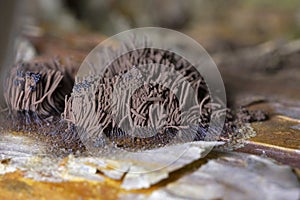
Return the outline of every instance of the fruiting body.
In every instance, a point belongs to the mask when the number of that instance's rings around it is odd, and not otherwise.
[[[45,60],[19,64],[12,69],[6,81],[5,97],[13,123],[19,127],[24,124],[30,126],[47,124],[47,127],[41,126],[45,134],[55,135],[56,139],[52,140],[59,146],[68,146],[72,148],[83,148],[82,144],[103,148],[111,145],[115,147],[133,150],[140,149],[149,149],[177,143],[198,140],[222,140],[228,142],[229,146],[241,143],[246,138],[253,135],[254,131],[243,124],[248,123],[246,113],[242,117],[232,115],[229,109],[215,109],[225,102],[212,102],[208,89],[204,80],[197,70],[183,58],[171,52],[158,49],[145,48],[129,52],[115,59],[107,68],[103,77],[96,74],[78,78],[73,88],[74,79],[71,66],[65,67],[57,60]],[[225,124],[221,134],[208,132],[209,126],[212,118],[218,118],[226,115]],[[192,100],[187,98],[187,84],[190,84],[195,93],[196,106],[191,107],[187,112],[183,112],[182,103]],[[181,75],[170,82],[168,76],[157,70],[156,65],[162,65],[174,70]],[[155,78],[151,80],[151,77],[160,77],[161,82],[157,82]],[[171,90],[175,88],[179,90],[177,95]],[[193,125],[183,126],[187,120]],[[165,87],[162,82],[168,82],[170,87]],[[30,129],[41,133],[41,129]],[[123,118],[116,117],[120,112]],[[60,119],[63,112],[63,120]],[[125,129],[130,125],[131,129]],[[148,70],[144,71],[145,65]],[[146,78],[148,83],[143,82]],[[251,121],[257,120],[252,117]]]
[[[79,78],[76,82],[70,99],[66,103],[66,108],[64,114],[66,120],[75,125],[81,136],[82,140],[90,140],[101,146],[113,143],[118,147],[129,148],[151,148],[164,145],[187,141],[191,141],[204,138],[209,125],[211,110],[209,91],[203,79],[197,70],[183,58],[172,52],[158,49],[147,48],[131,51],[119,57],[108,66],[103,77],[95,75],[91,75]],[[187,97],[188,87],[187,83],[189,83],[195,92],[194,97],[199,106],[192,107],[188,113],[181,110],[182,106],[186,101],[191,101]],[[174,80],[169,80],[169,76],[156,69],[154,65],[162,65],[174,70],[181,75]],[[180,136],[175,137],[179,129],[183,129],[181,126],[184,120],[188,120],[196,126],[186,127],[186,131]],[[170,83],[170,88],[166,88],[157,81],[158,77],[163,81]],[[177,88],[180,95],[175,95],[171,89]],[[123,117],[119,120],[116,116],[116,112],[121,113]],[[138,131],[134,132],[134,127],[139,127]],[[188,135],[193,131],[195,135]],[[143,82],[146,78],[149,82]],[[129,126],[132,128],[123,129]],[[182,87],[177,87],[178,83]],[[152,80],[151,81],[151,77],[156,77]],[[195,117],[198,112],[198,118]],[[144,129],[140,127],[149,127]]]
[[[69,95],[72,89],[74,80],[73,79],[66,68],[60,63],[58,59],[48,61],[48,60],[35,61],[24,63],[20,63],[12,68],[5,83],[5,99],[10,112],[13,117],[22,121],[24,119],[26,124],[34,123],[51,122],[54,117],[59,118],[64,109],[64,100],[66,95]]]

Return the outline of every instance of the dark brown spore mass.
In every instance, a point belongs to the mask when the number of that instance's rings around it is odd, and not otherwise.
[[[168,113],[163,130],[150,137],[141,137],[133,136],[120,129],[116,123],[112,119],[112,92],[115,88],[114,85],[121,77],[134,67],[143,65],[160,64],[176,69],[191,85],[196,93],[199,105],[200,112],[200,118],[197,127],[192,127],[198,132],[194,140],[203,140],[207,135],[211,115],[218,117],[226,115],[226,121],[222,133],[214,140],[224,140],[234,143],[245,137],[249,137],[251,130],[244,129],[241,136],[240,127],[244,121],[233,115],[229,109],[216,111],[212,113],[212,106],[217,106],[225,102],[211,102],[211,100],[207,86],[203,78],[199,73],[188,61],[172,52],[158,49],[144,48],[146,49],[139,49],[126,53],[115,60],[107,67],[105,75],[99,79],[93,79],[91,76],[76,83],[74,89],[73,94],[66,104],[65,116],[70,123],[89,133],[83,133],[86,134],[97,135],[98,138],[107,138],[115,146],[127,149],[147,149],[167,145],[177,133],[177,129],[180,122],[180,112],[178,103],[179,99],[167,89],[158,84],[148,84],[136,90],[134,94],[130,97],[130,112],[129,117],[131,122],[136,126],[145,126],[151,121],[150,108],[156,104],[163,107]],[[81,100],[83,94],[90,102],[87,103],[94,105],[86,109],[85,102]],[[128,81],[133,84],[139,81],[137,76],[133,77]],[[100,124],[104,129],[104,133],[99,133],[96,129]],[[81,116],[82,112],[91,114],[83,117],[71,117],[74,116]],[[88,90],[84,87],[88,86],[96,89]],[[157,119],[156,124],[160,124],[160,119]],[[85,93],[80,93],[81,89],[87,92]],[[89,121],[94,121],[94,123],[86,123]],[[94,118],[97,118],[96,123]],[[164,118],[160,116],[157,118]]]
[[[11,69],[4,84],[5,90],[4,96],[9,111],[1,113],[1,126],[5,129],[16,131],[20,131],[24,134],[46,142],[49,143],[49,153],[60,152],[56,155],[60,155],[84,149],[75,131],[68,127],[67,123],[61,119],[61,115],[64,109],[66,96],[70,96],[74,82],[74,72],[78,68],[75,64],[71,64],[66,61],[66,65],[62,64],[59,58],[42,59],[38,58],[29,62],[18,63]]]
[[[134,125],[144,126],[152,122],[158,124],[164,121],[163,129],[152,136],[145,138],[133,137],[118,127],[112,116],[112,108],[111,101],[115,83],[126,73],[134,67],[147,64],[162,64],[177,70],[191,85],[196,93],[199,105],[200,115],[198,126],[193,128],[198,132],[194,140],[202,140],[206,137],[211,115],[218,117],[226,115],[226,119],[223,131],[219,137],[213,139],[234,143],[247,136],[247,130],[241,134],[240,129],[244,123],[266,119],[265,113],[257,114],[245,110],[238,115],[233,114],[229,109],[219,111],[212,113],[212,108],[225,102],[212,102],[205,82],[197,70],[187,61],[181,57],[171,52],[157,49],[146,48],[135,50],[121,56],[112,62],[106,71],[103,77],[87,77],[75,83],[73,88],[74,80],[73,66],[64,66],[56,59],[29,62],[19,64],[12,69],[6,81],[5,99],[9,110],[9,117],[13,123],[9,128],[15,130],[37,132],[39,136],[43,135],[54,148],[63,148],[68,153],[78,150],[84,151],[84,146],[80,139],[80,130],[90,131],[100,139],[104,137],[112,144],[118,147],[128,149],[148,149],[167,145],[176,136],[181,117],[181,112],[179,108],[179,102],[183,99],[178,99],[169,89],[157,84],[149,84],[137,89],[130,98],[129,118]],[[150,110],[156,106],[161,106],[169,113],[166,118],[151,119]],[[101,125],[105,129],[101,134],[95,127]],[[128,82],[138,81],[138,77],[133,77]],[[84,101],[78,101],[78,96],[85,97]],[[60,117],[63,112],[63,118]],[[71,96],[72,87],[73,91]]]
[[[73,87],[74,79],[70,74],[67,67],[66,69],[57,58],[52,60],[47,60],[27,62],[18,64],[12,68],[5,83],[5,88],[6,88],[4,96],[10,113],[14,118],[23,121],[27,124],[35,123],[39,124],[45,122],[51,122],[55,118],[59,118],[64,109],[65,96],[70,94]]]

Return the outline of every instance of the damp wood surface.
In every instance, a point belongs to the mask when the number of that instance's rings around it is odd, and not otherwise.
[[[55,174],[56,159],[44,161],[28,160],[35,165],[53,164],[53,172],[50,166],[49,171],[41,169],[38,173],[27,173],[28,169],[35,169],[25,162],[18,169],[18,162],[10,159],[16,152],[15,145],[7,149],[9,143],[14,144],[18,141],[26,141],[22,146],[18,146],[17,151],[27,158],[26,150],[32,143],[29,138],[21,133],[11,133],[7,132],[0,142],[1,159],[0,192],[0,199],[60,199],[130,199],[137,198],[141,199],[176,198],[184,197],[191,198],[191,191],[214,188],[212,193],[223,192],[223,197],[231,198],[230,194],[247,195],[250,199],[254,194],[247,194],[247,189],[240,186],[239,181],[244,181],[247,185],[248,178],[254,181],[249,184],[254,184],[259,174],[269,171],[276,173],[282,173],[284,177],[267,175],[263,177],[263,182],[259,191],[262,191],[269,183],[287,196],[296,199],[299,194],[300,146],[300,95],[299,91],[300,79],[300,69],[295,67],[286,67],[273,72],[272,76],[262,68],[257,68],[256,75],[252,77],[248,75],[252,69],[245,67],[243,75],[235,73],[241,64],[240,55],[233,56],[230,64],[220,55],[216,55],[218,65],[226,85],[226,89],[233,105],[238,106],[244,105],[250,109],[258,109],[267,110],[270,119],[262,122],[250,123],[256,132],[256,136],[246,141],[245,146],[231,153],[227,153],[212,151],[204,158],[190,160],[183,165],[175,169],[170,169],[166,177],[145,188],[125,190],[123,186],[127,174],[122,174],[118,177],[100,164],[95,164],[97,157],[85,161],[78,158],[68,157],[58,161],[59,165],[65,171],[59,175]],[[40,57],[65,56],[71,56],[76,63],[80,64],[87,53],[105,37],[101,35],[73,35],[69,37],[27,37],[40,52]],[[242,175],[233,177],[237,182],[226,182],[225,177],[220,179],[214,175],[214,167],[225,173],[238,171]],[[76,166],[80,167],[84,166],[91,170],[87,172],[83,171],[82,174],[73,174],[72,165]],[[48,146],[41,141],[35,144],[36,150],[44,154]],[[217,199],[222,197],[207,194],[206,198]],[[256,188],[250,186],[248,190],[253,192]],[[266,192],[265,197],[274,197]],[[246,51],[256,51],[255,47]],[[48,181],[52,178],[59,181]],[[12,140],[5,140],[11,136]]]

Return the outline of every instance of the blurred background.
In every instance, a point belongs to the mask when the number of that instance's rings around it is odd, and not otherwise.
[[[292,39],[300,37],[300,1],[296,0],[279,1],[267,0],[246,0],[242,1],[236,0],[227,0],[229,1],[215,0],[208,1],[200,0],[189,0],[185,1],[177,0],[167,0],[163,1],[157,0],[148,1],[132,0],[125,1],[112,0],[30,0],[22,5],[30,18],[28,18],[26,24],[37,25],[48,33],[58,34],[64,32],[82,32],[87,30],[91,32],[97,32],[109,36],[134,27],[156,26],[174,29],[185,33],[192,37],[198,41],[211,52],[222,51],[230,51],[242,47],[254,45],[267,41],[277,39]]]

